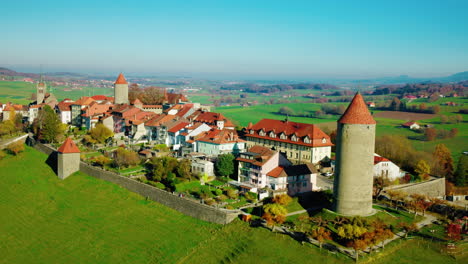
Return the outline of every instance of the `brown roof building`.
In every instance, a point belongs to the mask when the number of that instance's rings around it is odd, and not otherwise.
[[[290,160],[297,162],[302,162],[317,163],[326,157],[331,157],[331,148],[332,144],[329,136],[323,132],[320,128],[312,124],[299,123],[286,120],[285,121],[269,119],[263,119],[256,124],[248,126],[245,130],[245,136],[248,147],[259,145],[274,149],[281,152]]]

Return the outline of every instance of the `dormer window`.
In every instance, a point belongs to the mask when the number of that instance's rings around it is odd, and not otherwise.
[[[266,134],[264,130],[262,128],[259,132],[260,137],[261,136],[265,136]]]
[[[292,141],[296,141],[297,143],[298,139],[296,135],[292,135],[291,138]]]
[[[310,143],[310,139],[307,135],[305,138],[304,136],[304,143],[310,144],[308,143]]]
[[[287,139],[287,137],[285,133],[284,132],[280,134],[280,139],[284,139],[283,140]]]
[[[251,129],[250,132],[250,134],[254,134],[254,130]]]
[[[327,142],[326,138],[322,138],[322,143],[326,143]]]
[[[272,130],[269,134],[270,137],[272,138],[276,138],[276,135]]]

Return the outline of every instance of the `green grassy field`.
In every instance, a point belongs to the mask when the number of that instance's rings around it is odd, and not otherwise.
[[[288,236],[270,232],[263,228],[251,228],[246,224],[237,220],[226,226],[212,224],[189,217],[111,184],[80,173],[76,173],[63,181],[59,180],[47,164],[45,155],[28,147],[25,152],[16,157],[8,156],[0,162],[0,251],[2,255],[0,263],[347,263],[354,262],[345,256],[331,256],[325,251],[320,252],[316,247],[309,245],[302,245]],[[429,263],[456,263],[453,259],[441,255],[435,250],[417,247],[418,257],[403,259],[398,256],[411,256],[415,249],[408,247],[400,247],[396,254],[380,258],[377,263],[405,263],[415,263],[422,261]]]
[[[320,104],[305,104],[290,103],[286,104],[260,105],[248,107],[233,106],[229,107],[218,107],[212,110],[221,113],[232,120],[237,122],[243,126],[247,126],[249,122],[255,123],[259,121],[264,118],[277,119],[284,119],[287,117],[277,113],[281,107],[285,106],[290,108],[296,112],[302,111],[303,112],[314,112],[320,109]],[[319,118],[297,117],[289,117],[289,120],[296,122],[309,123],[311,124],[328,122],[337,120],[339,116],[330,116],[330,118]]]
[[[30,99],[32,93],[36,92],[36,88],[35,84],[25,82],[17,81],[16,82],[10,81],[0,81],[0,102],[4,103],[9,102],[20,104],[28,104],[32,101]],[[109,96],[113,96],[113,89],[100,88],[86,87],[82,87],[82,90],[78,90],[66,91],[62,90],[67,87],[50,87],[49,85],[47,92],[52,92],[56,97],[59,101],[68,98],[75,100],[82,96],[91,96],[96,94],[100,94]]]

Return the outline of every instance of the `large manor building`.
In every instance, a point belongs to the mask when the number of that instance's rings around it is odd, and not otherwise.
[[[263,119],[254,125],[250,124],[245,130],[245,137],[247,141],[247,147],[249,148],[255,145],[271,148],[282,153],[287,158],[295,163],[312,163],[316,164],[324,159],[331,157],[331,146],[333,146],[329,136],[318,127],[312,124],[299,123],[286,120]]]

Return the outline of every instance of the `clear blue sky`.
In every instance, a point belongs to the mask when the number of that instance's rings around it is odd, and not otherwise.
[[[441,76],[468,70],[468,0],[350,1],[313,1],[275,0],[263,1],[250,0],[182,1],[104,1],[94,0],[64,1],[16,1],[4,1],[0,4],[1,12],[0,66],[23,67],[38,67],[42,63],[47,71],[53,69],[102,72],[136,72],[202,74],[233,74],[238,76],[331,77],[368,77],[407,74],[413,76]]]

